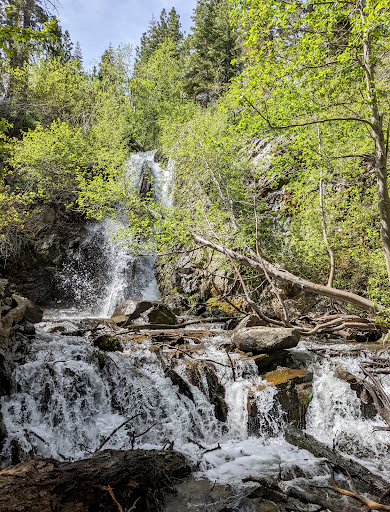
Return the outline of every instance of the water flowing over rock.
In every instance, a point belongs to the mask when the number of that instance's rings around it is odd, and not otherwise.
[[[0,473],[0,511],[30,512],[47,510],[76,511],[120,510],[104,487],[111,486],[122,508],[131,510],[136,500],[135,511],[164,510],[164,491],[176,486],[177,495],[171,494],[166,501],[166,511],[185,512],[193,508],[196,512],[318,510],[317,503],[331,492],[321,490],[313,502],[299,499],[299,492],[313,497],[313,485],[328,485],[333,475],[323,456],[337,463],[337,450],[358,459],[372,481],[371,472],[381,473],[383,483],[390,481],[387,459],[390,452],[389,434],[384,430],[373,433],[373,426],[386,426],[371,407],[363,406],[364,364],[376,364],[383,369],[389,361],[388,348],[356,347],[314,340],[300,341],[295,329],[254,326],[257,320],[250,316],[234,332],[223,329],[225,322],[185,325],[176,315],[190,304],[192,311],[206,310],[212,285],[222,290],[227,279],[205,283],[196,262],[185,257],[178,281],[180,296],[172,295],[176,284],[171,282],[169,302],[162,304],[153,269],[154,255],[134,256],[116,239],[117,225],[108,219],[90,226],[78,242],[78,258],[58,276],[72,292],[73,302],[64,301],[62,310],[46,311],[42,323],[39,309],[24,298],[10,293],[8,283],[0,279],[3,338],[0,345],[0,386],[1,402],[0,435],[1,463],[6,469]],[[171,202],[172,166],[164,161],[165,168],[154,161],[154,151],[132,156],[124,172],[143,193],[168,206]],[[290,422],[307,432],[322,448],[318,451],[303,449],[290,433],[288,443],[284,434]],[[332,497],[329,510],[354,512],[361,509],[348,497]],[[384,393],[390,393],[390,375],[385,373],[381,381]],[[335,475],[341,486],[348,487],[347,474]],[[252,476],[264,479],[258,484],[242,481]],[[282,491],[288,487],[296,489],[295,498]],[[360,480],[355,483],[360,492],[372,492],[370,488],[360,488]],[[192,477],[178,484],[189,473],[191,465]],[[151,330],[146,323],[162,324]]]
[[[249,327],[236,330],[234,334],[233,340],[236,346],[242,351],[260,353],[268,353],[280,350],[293,348],[299,343],[299,335],[295,329],[287,328],[282,328],[262,327]]]
[[[126,215],[119,212],[118,217],[115,221],[108,219],[100,222],[92,223],[88,226],[84,238],[80,240],[79,247],[74,259],[68,262],[58,276],[59,286],[67,293],[69,305],[79,305],[72,315],[80,318],[84,316],[107,317],[112,316],[117,305],[129,299],[154,301],[160,299],[160,294],[154,272],[155,255],[151,254],[140,256],[135,256],[127,249],[123,237],[119,236],[126,223]],[[163,205],[170,206],[172,199],[171,185],[172,179],[172,168],[170,163],[165,168],[154,161],[155,150],[149,152],[136,154],[131,156],[124,170],[124,179],[130,183],[139,190],[146,187],[146,183],[151,184],[146,193],[152,193],[155,200]]]

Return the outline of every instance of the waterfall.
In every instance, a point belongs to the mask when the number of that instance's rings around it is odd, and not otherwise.
[[[115,238],[116,223],[108,219],[90,226],[80,246],[80,260],[62,272],[63,286],[72,288],[75,308],[46,315],[46,320],[39,325],[24,362],[14,370],[12,393],[0,399],[3,419],[8,435],[2,454],[3,459],[17,452],[71,461],[88,457],[100,449],[163,448],[170,444],[197,465],[197,477],[205,477],[214,482],[241,487],[243,478],[250,475],[273,476],[300,483],[306,477],[323,484],[329,476],[329,470],[322,460],[287,443],[283,434],[285,416],[278,399],[278,389],[261,376],[255,362],[249,358],[225,349],[231,345],[232,334],[213,325],[207,332],[183,330],[187,345],[192,350],[190,359],[171,348],[158,346],[153,333],[129,334],[120,329],[115,332],[125,346],[123,351],[103,353],[95,347],[85,327],[83,336],[77,335],[84,318],[101,318],[94,323],[95,333],[107,329],[102,318],[111,316],[119,302],[128,298],[157,300],[159,293],[153,270],[154,256],[132,256]],[[341,356],[330,362],[309,361],[313,342],[305,341],[290,353],[304,354],[313,375],[313,393],[307,416],[307,431],[322,442],[352,455],[372,470],[385,472],[390,445],[387,432],[372,433],[373,426],[383,424],[380,418],[367,419],[363,417],[357,395],[346,383],[335,377],[334,371],[338,363],[357,375],[361,374],[360,361],[379,356],[368,351],[358,357]],[[153,179],[155,200],[167,206],[171,204],[172,166],[165,168],[154,162],[154,151],[131,156],[123,174],[142,189],[142,174],[146,163]],[[257,414],[255,426],[250,427],[249,401],[255,403]],[[390,375],[382,379],[385,390],[390,394]],[[227,414],[216,411],[221,404]],[[179,381],[185,384],[185,392],[180,388]],[[172,380],[172,368],[177,376]],[[216,400],[215,388],[220,389]]]
[[[55,316],[61,316],[65,318],[72,316],[77,318],[90,317],[106,318],[112,316],[116,306],[126,299],[145,300],[159,300],[160,296],[153,268],[155,261],[155,255],[135,256],[129,251],[119,233],[124,230],[126,223],[126,215],[118,207],[118,218],[114,220],[107,219],[93,223],[87,227],[87,231],[80,245],[78,257],[66,265],[59,274],[60,288],[65,289],[71,297],[76,309],[61,312],[55,311]],[[159,203],[165,206],[170,206],[172,202],[172,187],[173,163],[169,161],[165,168],[154,160],[156,151],[151,151],[131,155],[124,169],[123,180],[139,190],[142,186],[143,172],[146,168],[150,174],[152,182],[154,199]]]

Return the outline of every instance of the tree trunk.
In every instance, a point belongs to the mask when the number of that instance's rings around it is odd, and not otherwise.
[[[380,219],[380,230],[384,252],[388,278],[390,282],[390,206],[387,176],[387,152],[386,143],[383,131],[383,120],[379,110],[375,86],[375,72],[371,54],[371,46],[369,34],[365,33],[363,37],[363,65],[366,82],[366,88],[368,100],[367,103],[370,113],[370,120],[372,125],[371,132],[375,145],[375,169],[377,180],[377,186],[378,200]],[[361,15],[364,20],[364,12],[362,6],[361,11]]]
[[[125,510],[130,510],[135,501],[139,500],[138,510],[159,510],[158,506],[163,498],[164,489],[170,488],[173,480],[181,480],[189,474],[190,469],[183,455],[172,451],[146,451],[142,450],[126,451],[107,450],[96,454],[91,458],[70,463],[61,463],[52,459],[36,459],[16,465],[0,472],[0,512],[76,512],[97,511],[118,512],[119,508],[108,491],[108,487],[113,488],[115,498]]]
[[[197,235],[193,235],[194,240],[203,245],[224,254],[247,267],[254,269],[264,274],[263,265],[270,276],[279,281],[291,283],[295,284],[304,289],[322,296],[351,304],[360,309],[371,312],[375,312],[377,308],[370,300],[356,294],[346,291],[314,283],[299,277],[285,270],[279,268],[262,258],[262,263],[254,259],[254,256],[250,258],[240,253],[231,250],[219,244],[214,243]]]

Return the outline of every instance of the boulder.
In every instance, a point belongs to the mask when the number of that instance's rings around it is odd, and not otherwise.
[[[115,337],[104,334],[102,334],[93,340],[93,345],[99,349],[106,352],[123,351],[123,348],[120,341],[116,338]]]
[[[17,303],[17,307],[22,307],[24,310],[24,319],[32,323],[37,323],[41,322],[43,317],[43,313],[42,309],[27,298],[16,295],[12,295],[12,299]]]
[[[245,328],[250,327],[259,326],[263,326],[267,325],[266,322],[261,319],[256,315],[254,314],[250,314],[241,320],[238,324],[236,328],[236,330]]]
[[[151,309],[145,312],[142,316],[144,320],[148,323],[156,324],[175,325],[177,324],[177,320],[175,314],[166,306],[162,304],[154,304]]]
[[[295,347],[299,341],[299,335],[294,328],[284,328],[264,327],[258,326],[239,329],[234,333],[233,340],[234,343],[238,349],[245,352],[262,353],[269,353],[281,350]]]
[[[139,301],[132,299],[128,299],[120,304],[120,305],[116,307],[113,317],[117,317],[124,316],[128,317],[130,319],[136,319],[140,317],[142,313],[143,313],[149,309],[153,306],[153,302],[149,301]]]
[[[2,330],[8,330],[19,324],[23,321],[33,323],[37,323],[41,321],[43,316],[42,310],[29,299],[16,295],[12,295],[11,306],[4,306],[2,309],[2,317],[0,322]]]

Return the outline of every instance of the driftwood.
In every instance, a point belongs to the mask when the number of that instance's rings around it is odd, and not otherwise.
[[[106,490],[109,486],[114,489],[117,502],[126,510],[132,507],[139,497],[138,509],[143,511],[158,510],[162,499],[164,489],[170,487],[172,479],[183,479],[191,472],[183,455],[172,451],[145,451],[141,450],[127,451],[106,450],[95,454],[92,458],[71,463],[63,463],[50,459],[35,459],[4,470],[0,471],[0,512],[39,512],[60,510],[62,512],[84,512],[88,510],[104,510],[108,512],[118,512],[118,508]]]
[[[247,267],[251,268],[263,273],[265,268],[269,276],[275,280],[294,284],[305,290],[312,292],[318,295],[329,297],[329,298],[351,304],[360,309],[374,313],[377,309],[373,302],[366,298],[350,292],[315,283],[299,277],[283,269],[278,268],[277,266],[261,258],[261,262],[258,257],[251,252],[251,258],[245,255],[229,249],[220,244],[216,243],[194,234],[193,237],[196,242],[223,254]]]
[[[359,494],[335,486],[329,485],[324,486],[316,485],[311,486],[320,489],[324,488],[325,489],[329,489],[339,494],[347,496],[357,500],[358,501],[369,508],[370,510],[390,511],[390,506],[379,503],[372,500],[364,497]]]
[[[286,482],[280,481],[276,481],[264,478],[254,477],[250,477],[243,479],[243,482],[254,482],[259,484],[264,487],[268,488],[281,493],[289,497],[294,498],[306,504],[314,504],[318,505],[324,509],[330,509],[331,507],[332,512],[346,512],[346,509],[344,505],[336,505],[330,502],[329,498],[327,496],[319,495],[302,490],[287,484]]]
[[[351,476],[358,485],[363,485],[362,492],[373,491],[381,495],[389,488],[390,483],[378,475],[373,474],[364,466],[338,453],[309,435],[304,433],[291,425],[285,427],[285,436],[287,441],[300,448],[307,450],[312,453],[315,457],[327,459],[333,466],[343,470],[346,474]]]
[[[234,316],[236,317],[214,317],[202,318],[185,322],[178,324],[171,325],[167,324],[154,324],[136,325],[132,325],[128,332],[140,330],[151,330],[160,329],[165,330],[176,329],[180,329],[187,326],[192,325],[206,323],[224,323],[225,321],[233,319],[241,320],[245,317],[240,317]]]

